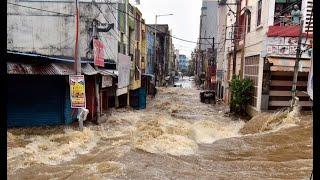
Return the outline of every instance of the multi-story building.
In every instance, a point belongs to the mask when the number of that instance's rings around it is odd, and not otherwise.
[[[205,80],[203,81],[205,89],[213,89],[215,85],[211,79],[215,79],[216,59],[217,48],[218,30],[218,1],[212,0],[203,0],[202,5],[200,19],[199,42],[197,54],[198,54],[197,61],[197,70],[198,68],[197,75],[199,77],[205,75]]]
[[[306,85],[310,63],[311,54],[306,50],[312,45],[312,19],[311,15],[313,0],[291,1],[259,0],[251,1],[242,0],[237,4],[232,11],[236,13],[237,7],[239,13],[237,23],[235,23],[235,16],[231,15],[229,10],[227,13],[227,18],[226,23],[228,27],[230,23],[239,25],[230,32],[235,32],[233,37],[228,37],[229,33],[227,29],[227,39],[233,39],[236,47],[236,61],[235,72],[233,73],[233,58],[232,56],[234,44],[227,41],[225,47],[228,55],[223,59],[228,61],[227,70],[227,77],[224,73],[225,80],[230,80],[232,74],[238,74],[243,78],[248,78],[252,80],[254,84],[254,89],[250,106],[250,112],[252,113],[264,110],[271,110],[290,105],[293,73],[293,69],[296,59],[296,52],[298,39],[301,35],[303,43],[301,47],[303,51],[301,57],[298,81],[298,95],[300,99],[300,104],[306,109],[311,106],[307,96],[303,91],[306,91]],[[301,16],[300,20],[304,20],[303,30],[300,34],[301,25],[295,23],[290,15],[296,4],[301,12]],[[234,3],[234,1],[227,1],[220,4],[227,3]],[[230,93],[225,87],[225,95]]]
[[[180,54],[179,57],[179,67],[178,65],[179,69],[178,67],[179,71],[180,71],[185,74],[188,72],[188,68],[189,62],[186,56],[187,55]]]
[[[169,71],[168,66],[170,53],[169,55],[170,42],[171,37],[167,35],[170,34],[169,30],[169,26],[166,24],[157,24],[156,27],[153,23],[147,26],[149,26],[151,30],[149,32],[155,31],[155,29],[157,30],[156,41],[156,49],[155,60],[154,64],[155,68],[154,71],[157,85],[163,85],[165,82],[165,77],[169,75]]]
[[[71,123],[75,118],[72,114],[68,76],[75,74],[74,67],[74,57],[76,37],[76,30],[74,14],[74,3],[67,1],[11,1],[7,8],[8,29],[7,34],[7,52],[10,60],[7,64],[10,78],[8,96],[16,96],[16,100],[10,101],[8,110],[9,126],[57,124]],[[141,61],[146,58],[145,45],[146,40],[143,35],[146,31],[143,25],[141,12],[136,8],[132,6],[126,1],[94,2],[79,2],[79,8],[81,15],[79,19],[79,55],[81,74],[85,75],[86,107],[89,111],[88,119],[97,120],[111,107],[122,107],[130,104],[130,90],[138,90],[141,85],[141,72],[143,64]],[[94,48],[97,41],[104,47],[102,54],[103,61],[99,65],[94,63],[95,55]],[[24,93],[16,92],[23,87]],[[33,106],[37,106],[37,112],[34,111]]]
[[[155,63],[154,60],[154,30],[151,28],[147,27],[147,55],[146,72],[148,74],[154,74]]]
[[[145,21],[146,20],[142,19],[141,30],[141,69],[142,73],[146,73],[147,63],[147,33],[146,28]]]
[[[74,14],[74,3],[65,1],[18,1],[20,2],[12,1],[7,7],[7,17],[8,21],[7,32],[7,51],[9,59],[7,63],[9,78],[9,87],[8,96],[16,98],[8,103],[8,120],[9,126],[52,125],[58,124],[71,123],[75,118],[72,114],[68,76],[75,74],[74,67],[74,58],[76,34],[76,30]],[[115,92],[117,88],[115,84],[118,74],[118,51],[119,29],[118,17],[113,10],[120,7],[121,3],[105,3],[79,2],[79,8],[81,13],[79,31],[79,48],[78,55],[81,62],[81,74],[85,75],[86,89],[86,107],[89,111],[88,119],[95,120],[103,114],[110,106],[114,106],[116,97],[117,97]],[[93,40],[99,40],[104,46],[104,58],[102,64],[105,67],[99,67],[93,68],[94,64],[93,48],[94,46]],[[99,84],[106,78],[108,79],[107,83],[103,84]],[[24,89],[22,93],[16,91],[20,89]],[[107,31],[107,27],[111,27],[114,26]],[[97,29],[95,35],[93,29]]]

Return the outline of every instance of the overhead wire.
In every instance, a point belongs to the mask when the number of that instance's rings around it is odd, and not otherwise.
[[[8,2],[6,3],[12,5],[26,8],[40,11],[52,13],[60,15],[71,16],[76,16],[73,14],[64,13],[53,11],[47,10],[39,8],[31,7],[32,6],[27,6],[19,4]]]

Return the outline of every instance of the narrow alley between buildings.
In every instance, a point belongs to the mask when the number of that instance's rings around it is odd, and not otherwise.
[[[309,179],[312,169],[312,122],[310,114],[295,116],[295,111],[288,113],[280,110],[275,113],[262,113],[246,123],[245,121],[227,116],[228,106],[221,104],[214,105],[201,103],[199,99],[199,90],[194,86],[194,82],[185,77],[178,82],[183,87],[160,87],[155,98],[148,99],[147,109],[141,110],[134,110],[127,108],[113,109],[106,122],[100,125],[86,124],[83,132],[77,130],[76,126],[39,127],[27,128],[13,128],[8,130],[8,158],[7,175],[9,179],[165,179],[261,179],[268,178],[291,179]]]

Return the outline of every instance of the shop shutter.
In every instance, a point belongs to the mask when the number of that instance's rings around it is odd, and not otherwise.
[[[51,125],[55,125],[64,124],[64,113],[63,115],[64,107],[64,96],[65,90],[64,81],[63,77],[45,76],[29,76],[22,75],[18,76],[9,76],[8,81],[8,92],[7,121],[9,127],[16,126],[32,126]]]

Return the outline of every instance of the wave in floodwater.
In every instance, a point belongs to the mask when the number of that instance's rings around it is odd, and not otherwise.
[[[23,136],[16,136],[10,133],[8,137],[8,142],[16,141],[19,139],[28,143],[23,147],[10,148],[7,152],[7,159],[10,165],[10,161],[19,161],[18,165],[14,167],[8,167],[13,169],[13,171],[30,166],[32,164],[38,163],[50,165],[56,165],[66,161],[70,161],[80,154],[85,154],[89,152],[96,146],[99,139],[95,134],[90,128],[84,128],[83,133],[77,130],[69,129],[65,129],[63,134],[46,135],[36,135],[28,137]]]
[[[152,153],[165,154],[169,154],[178,156],[181,155],[188,155],[195,154],[198,149],[198,144],[211,143],[220,139],[222,139],[239,136],[238,130],[243,126],[244,122],[233,122],[233,124],[228,125],[207,120],[199,121],[192,123],[186,121],[174,119],[170,119],[170,117],[163,117],[152,121],[141,123],[138,127],[135,136],[135,147],[142,150]]]
[[[292,127],[297,126],[300,121],[299,114],[300,116],[300,106],[295,106],[292,111],[286,110],[288,109],[278,111],[274,113],[262,113],[254,117],[244,125],[244,127],[240,129],[240,133],[244,135],[247,134],[254,134],[268,132],[272,132],[279,131],[279,130]]]

